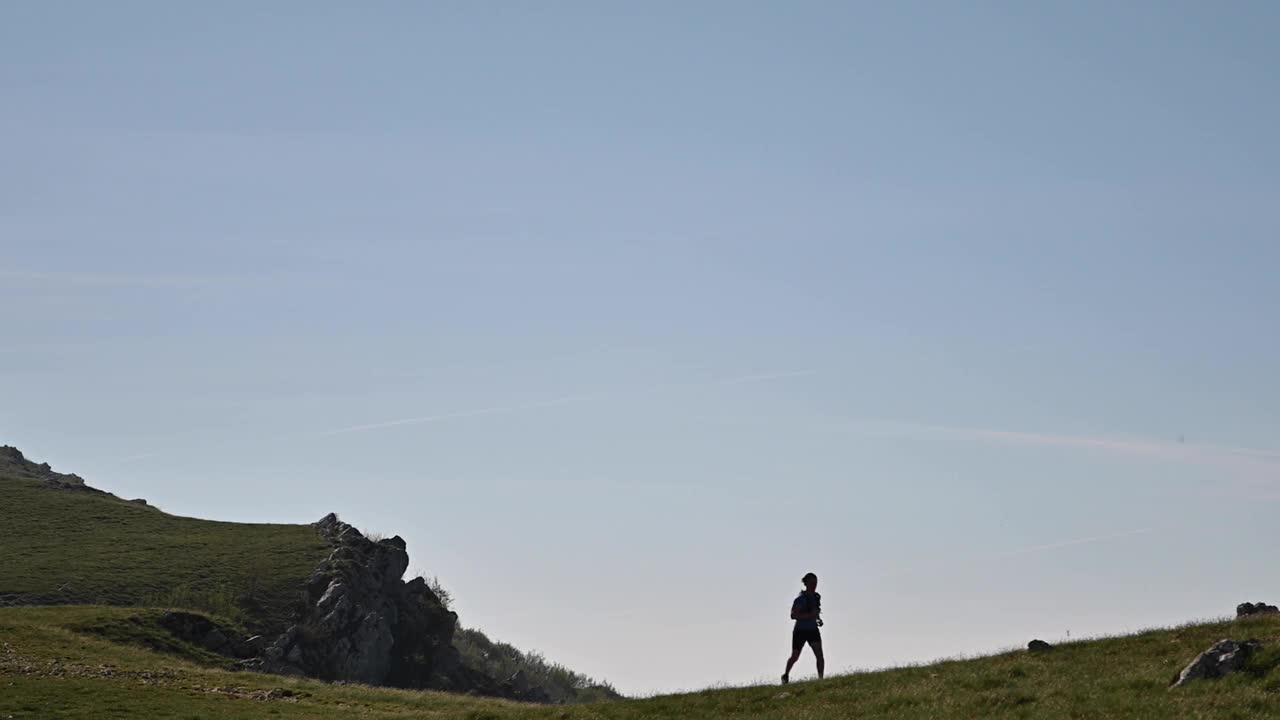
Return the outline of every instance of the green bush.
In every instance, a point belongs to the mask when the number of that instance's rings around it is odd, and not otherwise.
[[[454,643],[467,665],[501,681],[520,671],[524,672],[531,685],[543,688],[555,702],[576,703],[615,699],[621,697],[608,682],[600,682],[555,663],[549,662],[541,653],[521,651],[510,644],[492,641],[481,630],[462,628],[455,634]]]

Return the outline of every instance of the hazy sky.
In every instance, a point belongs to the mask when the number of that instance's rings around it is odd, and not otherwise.
[[[361,528],[407,538],[413,569],[438,576],[456,595],[462,622],[637,693],[778,678],[789,647],[788,608],[804,571],[821,575],[830,668],[871,667],[1230,614],[1238,601],[1280,599],[1273,554],[1280,540],[1280,141],[1280,3],[1151,2],[985,3],[129,3],[4,2],[0,15],[0,440],[106,489],[186,516],[309,523],[334,510]]]

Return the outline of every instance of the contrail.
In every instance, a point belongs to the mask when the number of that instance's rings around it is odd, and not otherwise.
[[[1069,540],[1021,548],[993,554],[994,557],[1006,557],[1062,548],[1066,547],[1110,540],[1152,532],[1157,528],[1149,527],[1110,534]]]

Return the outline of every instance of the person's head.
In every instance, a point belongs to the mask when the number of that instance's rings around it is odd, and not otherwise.
[[[815,573],[809,572],[802,578],[802,582],[806,589],[811,592],[816,590],[818,579]]]

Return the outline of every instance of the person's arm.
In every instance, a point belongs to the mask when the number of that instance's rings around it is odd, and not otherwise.
[[[817,610],[804,612],[798,609],[799,601],[798,599],[793,605],[791,612],[791,618],[794,620],[802,620],[817,619],[820,613]]]

